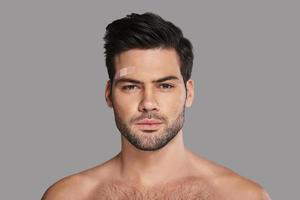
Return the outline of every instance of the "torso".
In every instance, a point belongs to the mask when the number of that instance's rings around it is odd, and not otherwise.
[[[251,196],[252,191],[256,191],[260,192],[260,187],[254,183],[232,172],[232,171],[215,164],[203,160],[198,164],[199,168],[188,175],[181,176],[177,178],[170,179],[166,182],[157,183],[151,186],[142,186],[136,183],[131,182],[118,175],[116,168],[117,165],[112,161],[102,165],[66,178],[60,181],[55,185],[53,190],[64,191],[57,195],[63,194],[63,198],[53,198],[56,199],[67,199],[65,198],[76,200],[221,200],[236,200],[245,199],[244,196]],[[48,199],[47,194],[43,200],[52,200],[52,196]],[[259,199],[250,197],[249,199]]]
[[[112,181],[106,182],[96,187],[90,195],[88,199],[91,200],[99,200],[103,199],[112,200],[166,200],[170,199],[171,200],[213,200],[217,199],[217,193],[211,184],[208,183],[208,182],[196,177],[188,177],[168,183],[149,188],[143,188],[139,186],[134,184],[130,184],[120,181]]]

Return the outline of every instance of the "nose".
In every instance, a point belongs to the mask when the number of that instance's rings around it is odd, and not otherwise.
[[[154,92],[149,88],[150,89],[144,89],[142,96],[142,98],[138,108],[140,112],[145,112],[156,111],[160,110],[158,108],[158,104],[156,100]]]

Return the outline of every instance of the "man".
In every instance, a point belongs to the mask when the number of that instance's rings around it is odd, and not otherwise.
[[[194,96],[194,83],[191,79],[193,60],[192,44],[183,35],[180,29],[171,23],[152,13],[132,14],[111,23],[106,27],[105,44],[106,64],[109,76],[105,92],[106,101],[108,106],[113,108],[116,124],[121,134],[122,142],[122,149],[120,153],[110,160],[96,167],[62,179],[49,188],[43,196],[43,200],[66,200],[135,199],[188,199],[211,200],[269,200],[267,193],[257,184],[247,179],[242,177],[228,169],[194,154],[184,146],[182,126],[183,128],[185,107],[191,107]]]

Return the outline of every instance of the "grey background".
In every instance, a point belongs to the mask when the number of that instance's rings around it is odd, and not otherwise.
[[[0,199],[40,199],[45,190],[54,182],[61,178],[101,163],[118,153],[120,149],[120,137],[114,123],[112,110],[106,107],[104,99],[104,86],[107,76],[104,60],[102,39],[106,25],[112,21],[132,12],[152,11],[173,22],[180,27],[194,45],[195,57],[193,74],[196,84],[196,97],[193,107],[187,110],[184,134],[186,145],[195,152],[232,169],[264,186],[273,199],[298,199],[299,161],[299,96],[299,40],[299,3],[295,1],[173,1],[60,1],[0,1],[0,56],[0,159]]]

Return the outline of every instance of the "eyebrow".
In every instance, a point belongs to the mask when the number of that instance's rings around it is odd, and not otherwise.
[[[142,84],[142,82],[138,80],[130,78],[119,78],[121,79],[117,79],[115,82],[115,86],[116,85],[122,82],[128,82],[136,84]],[[159,83],[164,82],[170,80],[175,80],[179,81],[179,78],[175,76],[168,76],[155,80],[153,80],[152,83]]]

